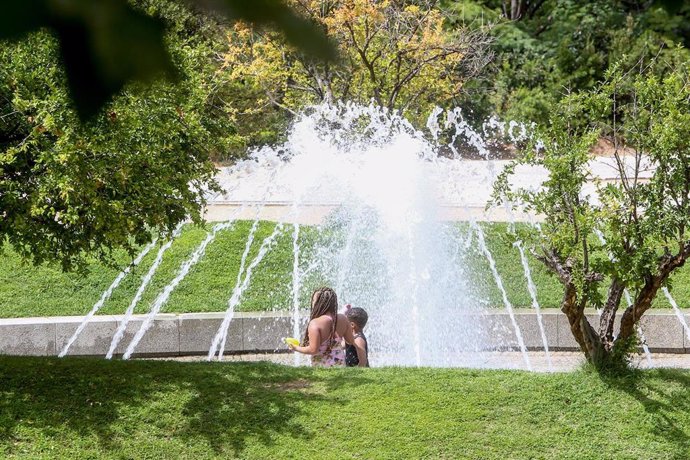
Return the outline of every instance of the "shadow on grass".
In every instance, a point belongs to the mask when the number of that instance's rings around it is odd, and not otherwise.
[[[270,446],[279,434],[308,440],[313,435],[301,425],[299,418],[310,403],[333,405],[334,409],[347,401],[328,396],[329,390],[346,385],[359,385],[368,381],[366,376],[341,371],[314,373],[310,368],[293,368],[263,363],[185,363],[166,361],[110,361],[74,358],[70,359],[0,357],[0,443],[11,444],[19,425],[30,426],[49,437],[62,437],[67,429],[81,437],[96,435],[101,450],[117,450],[132,432],[155,439],[176,437],[187,441],[202,438],[216,453],[232,451],[236,455],[241,454],[249,439]]]
[[[676,458],[688,458],[690,454],[690,437],[687,424],[687,415],[690,411],[690,375],[687,371],[675,369],[659,369],[641,371],[635,368],[624,374],[615,376],[600,375],[602,381],[610,387],[625,392],[634,398],[642,405],[650,420],[652,434],[665,440],[676,447]]]

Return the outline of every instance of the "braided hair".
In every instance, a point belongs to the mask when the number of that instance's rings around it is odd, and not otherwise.
[[[332,316],[333,320],[331,334],[331,338],[336,328],[338,304],[336,292],[331,288],[327,287],[322,287],[317,289],[313,292],[311,297],[312,305],[310,317],[309,321],[324,315]],[[303,346],[309,346],[309,341],[308,328],[306,329],[302,343]]]

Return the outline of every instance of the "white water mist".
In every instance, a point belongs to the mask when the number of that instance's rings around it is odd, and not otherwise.
[[[154,246],[158,240],[155,239],[145,247],[130,265],[129,265],[122,271],[118,275],[115,279],[84,318],[65,346],[58,356],[63,357],[67,354],[70,348],[84,329],[88,323],[110,297],[112,293],[119,285],[126,276],[133,268],[137,266]]]
[[[174,290],[186,276],[191,268],[198,262],[203,255],[207,247],[216,237],[219,231],[227,229],[233,225],[233,219],[226,222],[215,225],[211,231],[188,259],[182,263],[175,277],[163,290],[156,298],[152,305],[150,310],[123,355],[123,359],[129,359],[136,348],[140,341],[151,326],[156,316],[167,301]]]

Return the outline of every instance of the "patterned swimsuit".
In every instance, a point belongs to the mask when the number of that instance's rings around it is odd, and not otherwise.
[[[317,354],[312,356],[311,361],[313,367],[330,367],[345,366],[345,352],[342,345],[342,340],[335,331],[337,322],[337,316],[334,322],[333,320],[333,325],[330,336],[320,344]]]

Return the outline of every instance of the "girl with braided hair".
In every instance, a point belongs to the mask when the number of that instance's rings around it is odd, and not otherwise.
[[[345,315],[337,313],[338,305],[336,293],[331,288],[324,287],[314,290],[311,299],[311,313],[309,323],[300,346],[288,345],[291,350],[312,356],[312,366],[326,367],[345,366],[345,354],[342,343],[343,338],[348,344],[354,344],[354,338],[351,326]]]

